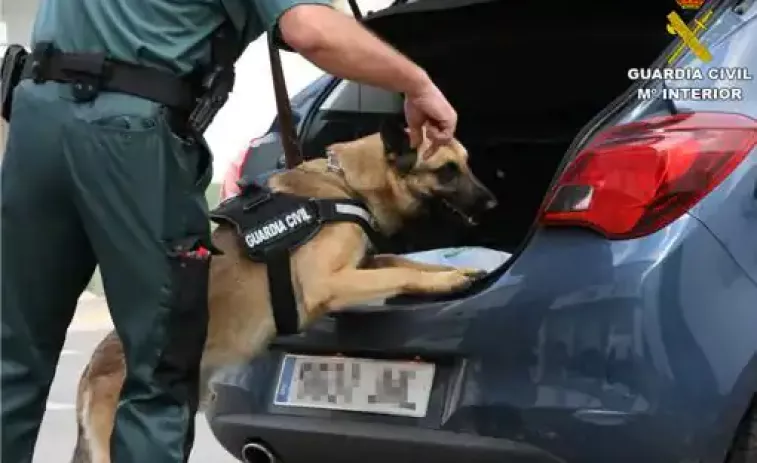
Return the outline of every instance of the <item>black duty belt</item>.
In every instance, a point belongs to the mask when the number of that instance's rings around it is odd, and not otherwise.
[[[175,109],[191,111],[196,105],[197,87],[191,80],[179,77],[169,72],[110,59],[99,53],[65,53],[56,49],[49,43],[39,43],[28,57],[22,75],[22,79],[32,79],[38,83],[49,81],[72,84],[73,94],[78,101],[84,102],[93,100],[102,90],[133,95],[159,103]]]

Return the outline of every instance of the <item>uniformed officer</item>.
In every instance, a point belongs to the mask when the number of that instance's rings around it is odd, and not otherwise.
[[[99,263],[112,318],[124,346],[128,373],[120,398],[110,453],[115,463],[163,463],[187,461],[191,449],[197,398],[198,366],[206,334],[208,249],[212,250],[204,192],[211,178],[211,161],[204,143],[187,129],[188,89],[204,88],[191,78],[212,62],[211,37],[228,18],[242,47],[266,32],[273,32],[300,54],[331,74],[406,94],[406,116],[415,139],[424,123],[430,136],[443,144],[453,136],[457,114],[424,71],[364,29],[356,20],[324,5],[325,0],[42,0],[34,28],[31,57],[14,95],[2,180],[2,461],[12,463],[30,462],[58,358],[78,299]]]

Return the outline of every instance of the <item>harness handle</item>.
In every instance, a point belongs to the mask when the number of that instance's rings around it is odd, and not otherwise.
[[[293,116],[282,68],[280,55],[274,38],[275,32],[268,33],[268,44],[269,54],[273,84],[281,134],[281,138],[286,162],[286,167],[290,169],[295,167],[303,162],[303,158],[297,137],[296,131],[293,120]]]

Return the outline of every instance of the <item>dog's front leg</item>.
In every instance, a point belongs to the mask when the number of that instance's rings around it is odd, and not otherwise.
[[[457,269],[442,271],[426,271],[405,267],[395,267],[378,269],[345,269],[332,274],[325,278],[321,277],[317,283],[313,282],[314,289],[310,291],[305,290],[307,305],[308,309],[317,313],[323,313],[340,309],[357,303],[391,297],[404,293],[446,293],[465,288],[473,282],[475,278]]]
[[[479,278],[488,272],[479,269],[471,268],[458,268],[456,267],[418,262],[402,256],[391,254],[379,254],[377,255],[368,257],[365,262],[364,267],[373,269],[390,268],[403,268],[412,269],[424,272],[440,272],[459,271],[469,276]]]

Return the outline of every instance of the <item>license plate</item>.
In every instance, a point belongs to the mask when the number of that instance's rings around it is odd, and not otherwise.
[[[282,363],[274,401],[274,405],[373,413],[413,417],[422,417],[426,415],[435,369],[434,364],[405,361],[386,361],[340,357],[331,357],[292,355],[285,355]]]

